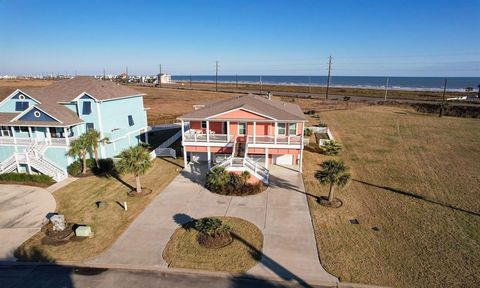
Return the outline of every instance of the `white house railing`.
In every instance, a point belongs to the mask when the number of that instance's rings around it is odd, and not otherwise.
[[[275,135],[255,135],[255,137],[252,135],[248,135],[248,141],[246,141],[250,144],[279,144],[296,145],[300,145],[302,142],[302,138],[301,136],[293,135],[289,136],[281,135],[273,136]]]
[[[256,177],[268,185],[269,177],[269,170],[266,168],[260,165],[248,157],[228,157],[222,162],[211,168],[213,169],[216,167],[224,167],[228,171],[233,171],[244,170],[248,171]]]
[[[186,142],[207,142],[207,134],[203,133],[184,133],[184,136],[183,141]],[[208,138],[209,142],[225,143],[229,142],[228,135],[226,134],[215,134],[211,133]]]
[[[48,144],[50,145],[63,146],[67,146],[67,139],[65,138],[45,138],[41,139],[31,138],[18,138],[1,136],[0,139],[0,144],[25,145],[31,145],[35,143],[43,142]],[[69,143],[79,137],[69,137],[68,139],[68,143]]]

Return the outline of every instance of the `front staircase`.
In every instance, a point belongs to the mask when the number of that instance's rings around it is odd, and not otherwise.
[[[227,158],[216,166],[212,167],[213,170],[216,167],[224,167],[228,171],[247,171],[254,176],[262,181],[263,183],[268,184],[269,180],[269,170],[266,168],[260,165],[247,156],[243,157],[232,157]]]
[[[68,177],[68,173],[64,170],[51,161],[44,157],[44,153],[48,147],[48,143],[45,141],[42,141],[33,143],[26,149],[22,152],[16,152],[11,156],[5,160],[0,163],[0,174],[9,173],[13,172],[19,168],[17,167],[21,164],[28,165],[26,166],[36,170],[41,173],[52,177],[54,181],[58,182],[63,180]]]

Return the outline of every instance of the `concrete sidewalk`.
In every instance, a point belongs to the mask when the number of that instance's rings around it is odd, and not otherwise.
[[[142,266],[167,267],[167,263],[163,260],[162,253],[171,236],[180,223],[188,222],[193,218],[199,218],[209,216],[232,216],[242,218],[256,224],[264,234],[263,256],[261,262],[246,273],[253,276],[277,280],[294,281],[300,283],[306,282],[321,283],[337,283],[338,279],[326,272],[319,263],[315,239],[301,174],[287,168],[276,166],[271,167],[270,186],[268,190],[257,195],[242,197],[221,196],[208,191],[200,183],[207,170],[204,165],[191,165],[166,188],[125,231],[108,251],[86,263],[99,264],[114,264]]]

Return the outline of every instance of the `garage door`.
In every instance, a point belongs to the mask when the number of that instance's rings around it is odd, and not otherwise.
[[[293,163],[293,155],[289,154],[284,154],[286,155],[275,155],[274,158],[274,164],[281,165],[292,165]]]
[[[204,162],[208,161],[207,154],[208,153],[204,153],[192,152],[190,161],[198,163],[199,162]]]

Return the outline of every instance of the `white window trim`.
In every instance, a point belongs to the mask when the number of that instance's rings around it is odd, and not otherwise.
[[[237,128],[238,132],[238,135],[247,135],[247,129],[248,125],[247,127],[247,122],[239,122],[238,125],[238,130]],[[243,133],[240,133],[241,128],[240,128],[243,123],[245,126],[245,133],[241,134]]]
[[[277,125],[277,135],[286,135],[287,130],[287,126],[286,123],[280,123],[280,121]],[[284,125],[283,130],[284,128],[284,132],[282,133],[280,133],[280,129],[281,129],[280,125]]]
[[[297,135],[297,123],[288,123],[288,135]],[[294,125],[294,133],[290,133],[291,127],[290,129],[290,125]]]

